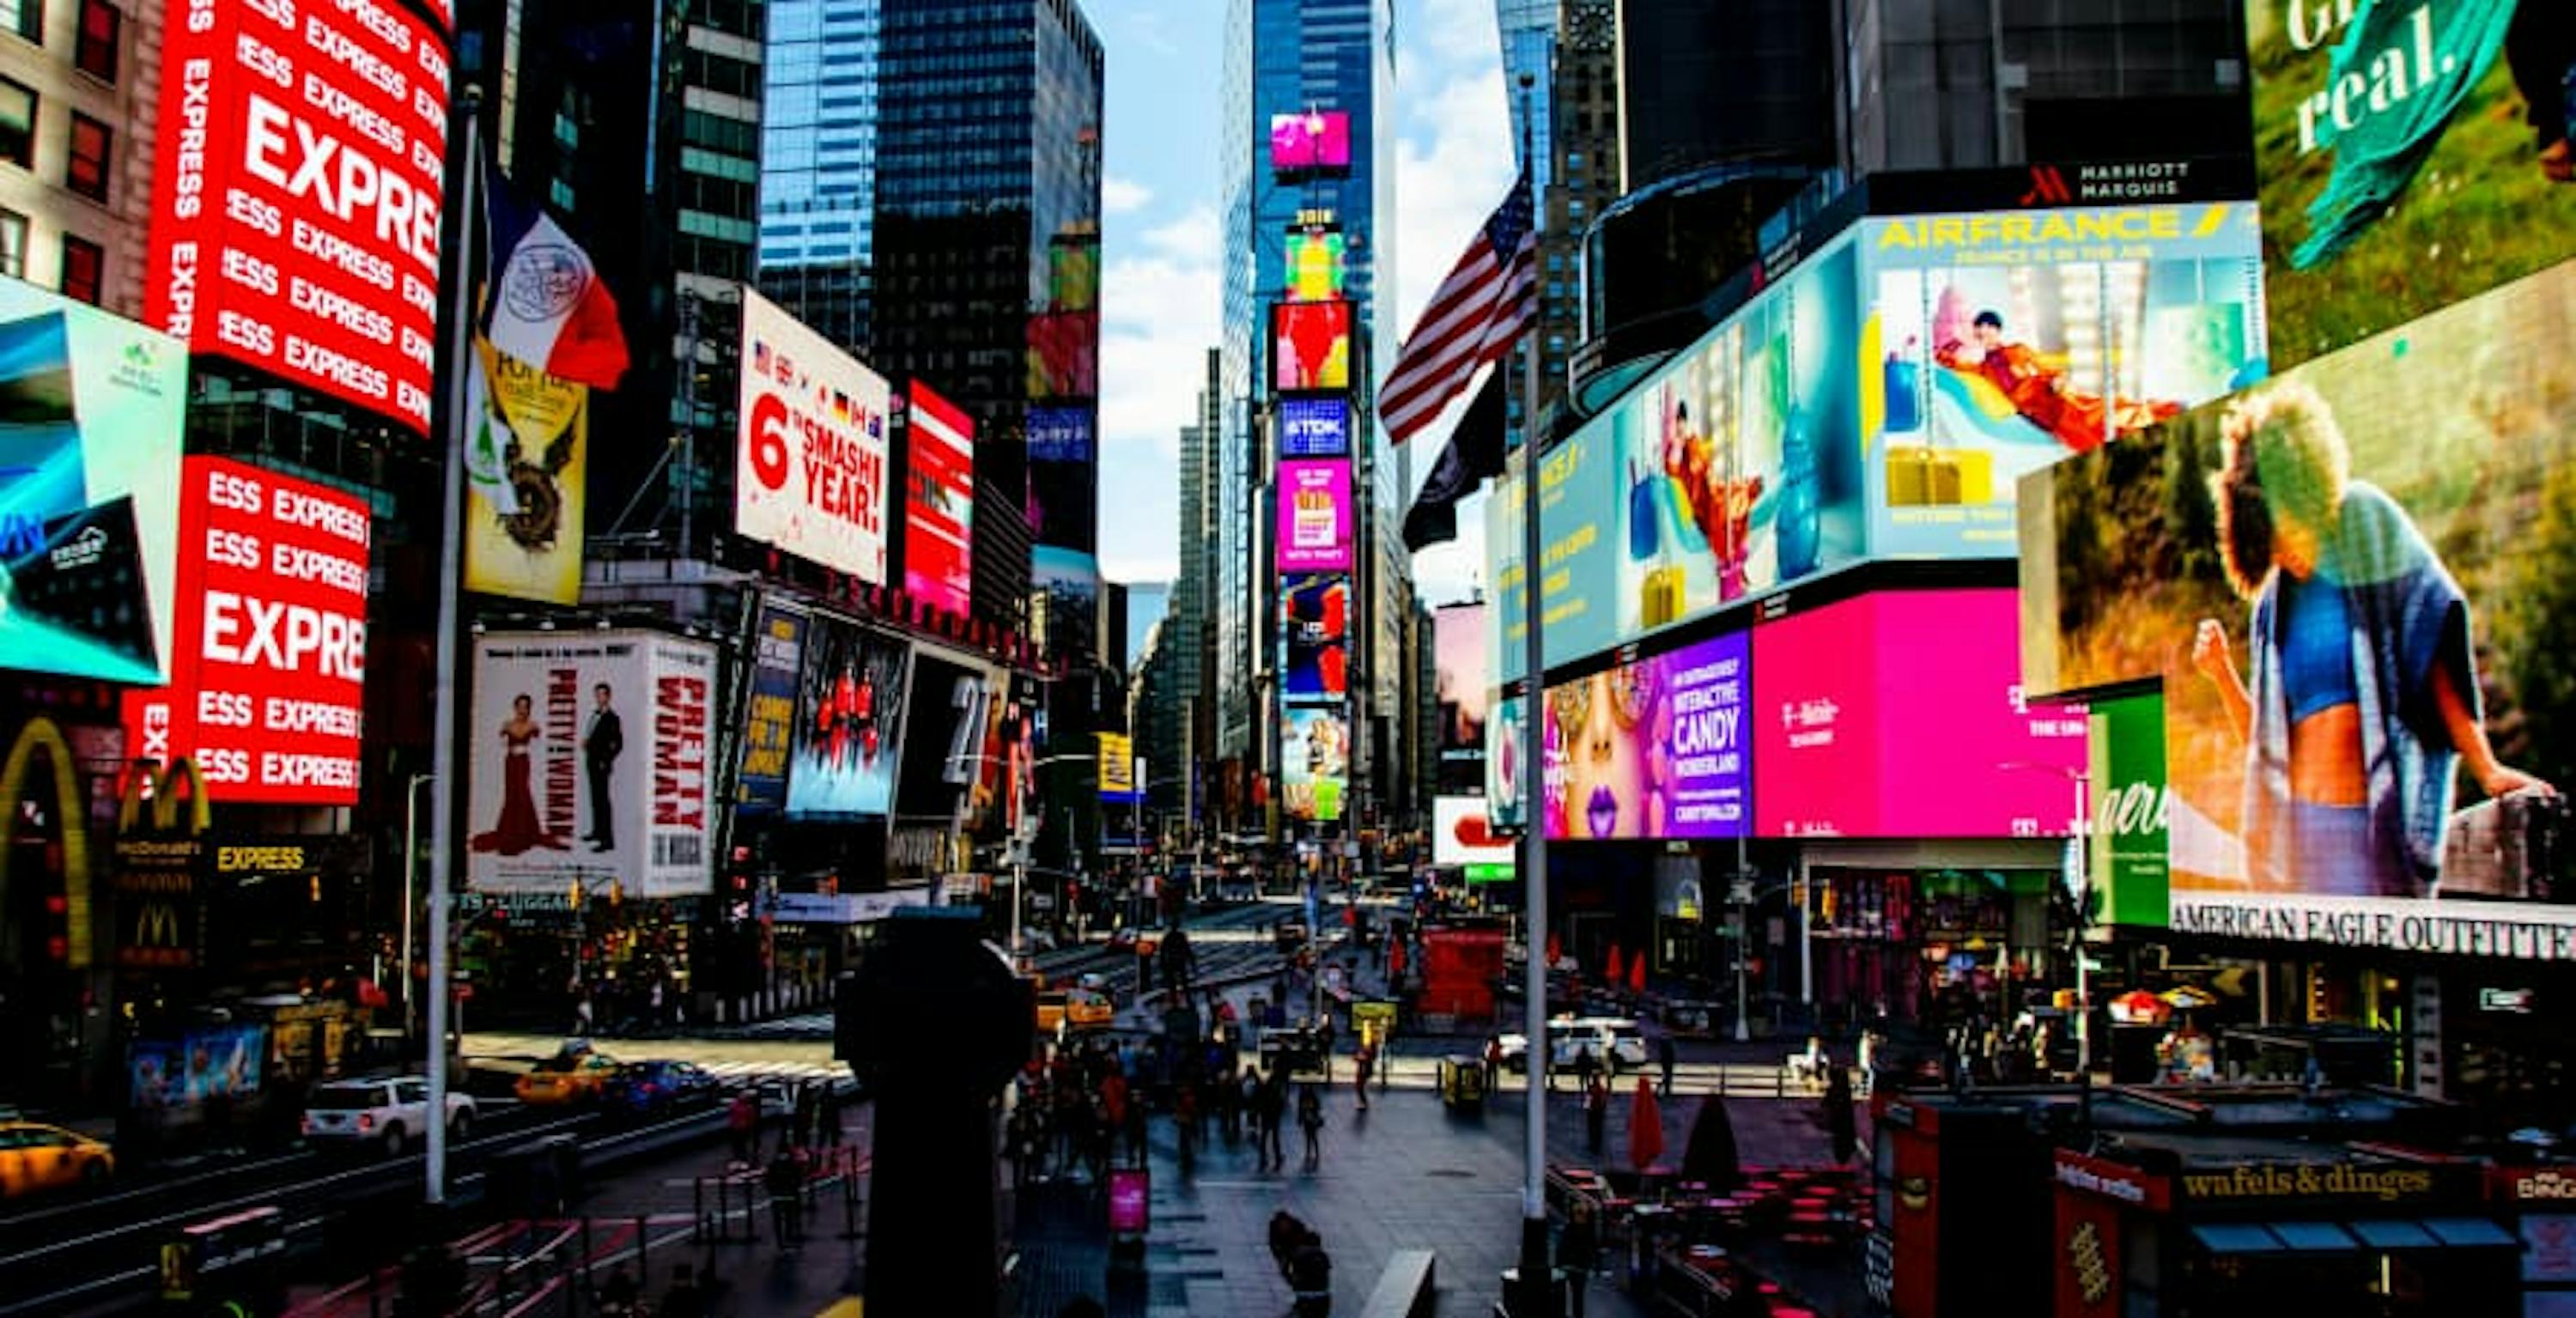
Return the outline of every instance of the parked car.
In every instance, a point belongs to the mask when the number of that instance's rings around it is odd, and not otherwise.
[[[1561,1071],[1573,1070],[1579,1052],[1588,1045],[1593,1056],[1613,1077],[1624,1070],[1645,1068],[1650,1054],[1642,1032],[1633,1021],[1617,1018],[1585,1017],[1552,1019],[1548,1025],[1551,1068]],[[1515,1074],[1526,1071],[1528,1063],[1528,1040],[1522,1033],[1505,1033],[1500,1038],[1502,1068]]]
[[[315,1144],[351,1147],[373,1144],[389,1156],[398,1157],[407,1152],[412,1141],[427,1135],[430,1108],[427,1080],[416,1076],[331,1082],[316,1087],[307,1102],[301,1121],[302,1136]],[[452,1091],[445,1095],[445,1122],[451,1137],[461,1138],[470,1132],[476,1116],[476,1103],[470,1096]]]
[[[693,1063],[666,1060],[649,1060],[622,1065],[604,1082],[600,1094],[601,1107],[614,1116],[647,1119],[710,1106],[722,1101],[724,1090],[717,1078]]]
[[[0,1199],[16,1198],[52,1189],[101,1185],[114,1174],[115,1164],[111,1147],[101,1140],[61,1127],[30,1121],[0,1121]]]
[[[595,1102],[621,1064],[615,1059],[586,1047],[567,1049],[541,1061],[514,1082],[514,1095],[525,1104],[545,1106],[570,1106]]]

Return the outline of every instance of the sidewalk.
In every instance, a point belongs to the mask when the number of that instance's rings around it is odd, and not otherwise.
[[[1333,1260],[1335,1312],[1355,1312],[1366,1302],[1394,1249],[1435,1250],[1441,1313],[1482,1316],[1499,1296],[1499,1273],[1517,1260],[1524,1129],[1517,1095],[1499,1099],[1480,1116],[1453,1116],[1426,1090],[1400,1088],[1373,1096],[1370,1111],[1358,1112],[1346,1080],[1327,1094],[1320,1169],[1300,1171],[1300,1135],[1287,1132],[1288,1171],[1260,1173],[1249,1138],[1229,1148],[1220,1137],[1200,1152],[1192,1175],[1181,1174],[1176,1130],[1168,1117],[1155,1117],[1149,1139],[1152,1217],[1143,1277],[1111,1284],[1104,1208],[1085,1185],[1035,1187],[1018,1207],[1023,1318],[1052,1318],[1075,1295],[1089,1295],[1123,1318],[1175,1318],[1182,1314],[1284,1315],[1290,1299],[1266,1248],[1268,1218],[1283,1207],[1319,1231]],[[1746,1164],[1825,1165],[1829,1155],[1811,1103],[1726,1099]],[[1829,1315],[1854,1318],[1861,1313],[1857,1269],[1822,1269],[1819,1277],[1784,1276]],[[1586,1162],[1579,1099],[1567,1092],[1549,1100],[1550,1157]],[[1647,1312],[1605,1274],[1590,1291],[1588,1314],[1622,1318]],[[1688,1090],[1661,1110],[1668,1152],[1681,1148],[1699,1101]],[[1629,1102],[1614,1102],[1604,1145],[1607,1161],[1624,1167]],[[1847,1286],[1834,1284],[1836,1271],[1851,1271]]]

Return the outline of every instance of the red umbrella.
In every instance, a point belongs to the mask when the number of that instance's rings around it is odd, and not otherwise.
[[[1626,978],[1621,951],[1618,945],[1614,942],[1610,944],[1606,960],[1605,979],[1615,985]]]
[[[1639,1074],[1629,1121],[1629,1150],[1633,1167],[1641,1173],[1651,1167],[1664,1151],[1665,1143],[1658,1103],[1649,1076]]]
[[[1632,993],[1643,994],[1646,988],[1646,960],[1641,954],[1631,959],[1629,981],[1629,986]]]

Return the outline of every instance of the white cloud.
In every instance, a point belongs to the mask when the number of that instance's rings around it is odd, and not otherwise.
[[[1110,215],[1128,214],[1142,210],[1153,198],[1153,191],[1143,184],[1126,178],[1110,176],[1104,179],[1102,186],[1102,204],[1104,212]]]
[[[1131,254],[1108,262],[1102,277],[1101,408],[1101,550],[1104,566],[1118,564],[1113,576],[1142,579],[1177,575],[1178,429],[1195,421],[1198,393],[1205,381],[1205,351],[1219,342],[1221,233],[1214,208],[1202,206],[1142,233]]]
[[[1447,80],[1415,104],[1397,150],[1397,240],[1401,257],[1396,305],[1402,330],[1407,330],[1480,226],[1502,200],[1514,177],[1515,165],[1499,67],[1490,63],[1482,71]]]
[[[1451,73],[1463,68],[1475,68],[1499,62],[1500,54],[1494,0],[1422,0],[1406,6],[1410,13],[1399,12],[1397,73],[1408,80],[1422,73]]]

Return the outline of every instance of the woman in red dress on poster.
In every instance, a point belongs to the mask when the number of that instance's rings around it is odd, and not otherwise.
[[[533,800],[531,745],[542,733],[532,716],[532,697],[523,693],[512,700],[512,715],[501,727],[499,735],[504,744],[503,793],[500,813],[492,831],[474,835],[469,843],[475,852],[515,856],[540,847],[555,850],[567,850],[565,842],[546,834]]]

